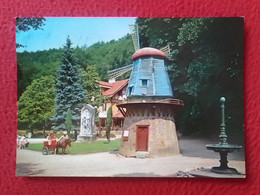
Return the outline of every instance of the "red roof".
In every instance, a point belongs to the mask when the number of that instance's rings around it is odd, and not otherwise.
[[[112,87],[112,83],[110,83],[103,81],[98,81],[99,85],[101,85],[101,87],[111,88]]]
[[[120,90],[128,83],[129,79],[127,79],[123,80],[117,81],[113,83],[103,82],[105,81],[99,81],[99,83],[100,85],[110,87],[108,90],[104,91],[102,95],[105,96],[112,96],[118,92]]]
[[[160,50],[154,48],[148,47],[144,47],[144,48],[137,50],[132,56],[132,60],[134,60],[141,57],[146,56],[159,56],[165,58],[167,58],[166,54],[164,53]]]

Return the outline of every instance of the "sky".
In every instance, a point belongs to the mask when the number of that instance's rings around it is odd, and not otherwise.
[[[107,41],[116,40],[124,36],[128,33],[130,33],[129,24],[134,24],[136,18],[132,17],[45,17],[46,21],[44,23],[46,24],[41,28],[44,30],[30,30],[25,32],[19,31],[21,32],[16,33],[16,42],[27,46],[24,48],[17,48],[17,52],[29,51],[38,51],[47,50],[53,48],[61,48],[65,44],[67,36],[69,36],[72,42],[74,47],[79,46],[84,46],[84,45],[88,47],[100,41],[109,42]]]

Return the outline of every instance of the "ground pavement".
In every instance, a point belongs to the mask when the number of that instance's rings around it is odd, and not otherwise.
[[[68,154],[64,155],[44,155],[40,152],[25,150],[17,150],[17,159],[16,176],[78,176],[101,177],[105,176],[124,177],[124,176],[131,177],[174,177],[180,173],[186,173],[192,170],[203,168],[210,168],[214,166],[219,166],[219,158],[218,154],[211,151],[207,151],[204,144],[212,144],[212,142],[208,142],[208,140],[198,139],[186,139],[184,138],[179,141],[182,154],[181,155],[153,158],[140,159],[132,158],[126,158],[117,154],[117,152],[110,152],[79,155],[72,155]],[[229,160],[229,166],[237,169],[240,173],[245,174],[245,164],[243,152],[239,152],[236,154],[230,154],[228,158]]]

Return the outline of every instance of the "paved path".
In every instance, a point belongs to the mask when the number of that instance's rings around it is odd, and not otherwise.
[[[115,152],[111,152],[82,155],[42,155],[42,153],[28,150],[17,150],[17,162],[16,175],[19,176],[87,176],[91,177],[96,176],[113,176],[120,177],[124,176],[131,177],[173,177],[180,171],[185,172],[203,167],[206,168],[210,168],[214,166],[219,166],[218,156],[215,152],[205,150],[205,141],[208,145],[208,140],[202,140],[198,141],[199,147],[194,139],[191,143],[190,139],[182,139],[182,142],[180,139],[180,146],[183,155],[172,156],[156,158],[137,159],[135,158],[126,158],[119,155]],[[241,155],[236,155],[229,159],[229,166],[237,169],[241,173],[245,174],[245,162],[241,159]],[[207,156],[211,154],[214,158]],[[200,158],[193,155],[201,156]],[[191,145],[192,142],[195,145]]]
[[[134,177],[138,176],[147,177],[172,177],[179,171],[188,171],[203,167],[206,168],[218,165],[218,160],[205,158],[191,157],[186,157],[181,155],[166,157],[141,159],[131,158],[126,158],[113,153],[100,153],[84,155],[43,155],[39,152],[24,150],[17,150],[17,169],[16,175],[21,176],[78,176],[130,176]],[[230,161],[228,166],[235,167],[240,173],[245,173],[243,161]]]
[[[191,157],[198,157],[210,158],[219,159],[219,154],[214,152],[210,150],[207,150],[205,145],[210,144],[217,144],[218,142],[218,140],[211,140],[203,138],[196,138],[186,137],[182,137],[179,139],[179,143],[181,152],[184,156]],[[237,151],[228,154],[228,159],[231,160],[245,160],[244,146],[241,151]]]

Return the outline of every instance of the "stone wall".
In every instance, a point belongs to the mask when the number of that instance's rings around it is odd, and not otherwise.
[[[149,125],[148,136],[148,150],[147,157],[155,157],[160,156],[175,155],[180,154],[179,146],[177,137],[175,124],[174,122],[174,118],[169,119],[169,117],[165,118],[139,117],[125,117],[125,121],[124,123],[123,130],[130,130],[128,140],[124,141],[123,135],[122,137],[120,146],[119,153],[120,154],[127,157],[136,156],[136,135],[137,125]]]

